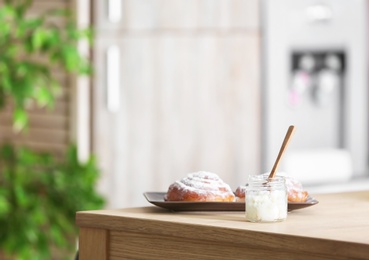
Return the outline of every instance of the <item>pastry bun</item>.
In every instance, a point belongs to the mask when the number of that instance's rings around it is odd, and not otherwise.
[[[235,196],[232,190],[229,185],[224,182],[217,174],[209,172],[203,171],[198,171],[200,172],[190,173],[185,177],[175,182],[170,185],[166,194],[164,198],[167,201],[178,201],[201,202],[231,202],[235,201]]]

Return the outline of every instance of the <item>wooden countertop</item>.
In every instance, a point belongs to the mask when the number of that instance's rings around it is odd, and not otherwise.
[[[287,256],[307,256],[317,258],[330,258],[341,259],[354,258],[369,259],[369,191],[362,192],[313,195],[320,203],[310,207],[289,212],[287,220],[283,222],[271,223],[252,223],[245,221],[245,212],[173,212],[153,206],[138,208],[77,212],[76,220],[79,227],[84,230],[88,229],[107,230],[107,246],[106,253],[111,258],[123,250],[118,248],[120,243],[130,248],[128,253],[143,259],[161,259],[154,257],[154,253],[164,252],[175,255],[176,259],[190,259],[189,255],[205,253],[200,259],[221,259],[243,255],[261,259],[266,256],[272,254],[273,259],[283,259]],[[197,245],[201,245],[201,251]]]

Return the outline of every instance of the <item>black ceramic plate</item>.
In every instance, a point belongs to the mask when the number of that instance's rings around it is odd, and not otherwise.
[[[145,192],[144,195],[147,200],[154,205],[167,209],[174,211],[245,211],[245,202],[194,202],[172,201],[165,201],[164,198],[165,192]],[[288,210],[290,211],[307,207],[312,206],[318,203],[317,200],[309,196],[306,202],[297,203],[293,203],[289,202],[288,205]]]

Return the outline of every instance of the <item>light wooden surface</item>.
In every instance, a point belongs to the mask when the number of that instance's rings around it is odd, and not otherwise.
[[[107,247],[108,259],[230,259],[234,258],[265,259],[272,257],[278,259],[369,259],[369,190],[363,192],[316,195],[319,204],[311,207],[289,212],[287,220],[283,222],[273,223],[254,223],[246,222],[244,212],[171,212],[154,206],[138,208],[81,212],[77,213],[77,225],[83,229],[104,229],[108,231],[108,242]],[[80,236],[80,243],[84,243],[84,238]]]

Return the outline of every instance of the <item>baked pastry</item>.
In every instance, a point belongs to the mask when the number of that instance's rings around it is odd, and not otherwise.
[[[288,202],[306,202],[306,201],[308,197],[308,192],[304,190],[302,184],[298,180],[288,176],[284,176],[286,181],[286,185],[288,197]],[[237,202],[243,202],[245,201],[246,193],[246,186],[238,186],[235,192]]]
[[[202,202],[231,202],[235,201],[235,196],[232,190],[229,185],[224,182],[217,174],[209,172],[203,171],[198,171],[200,172],[190,173],[185,177],[180,180],[176,181],[170,185],[166,194],[164,198],[167,201],[179,201]]]
[[[246,186],[238,186],[235,192],[236,200],[238,202],[245,202],[246,190]]]
[[[291,177],[286,177],[286,183],[288,195],[288,201],[291,202],[306,202],[306,201],[308,197],[308,192],[304,190],[302,184],[297,180]]]

